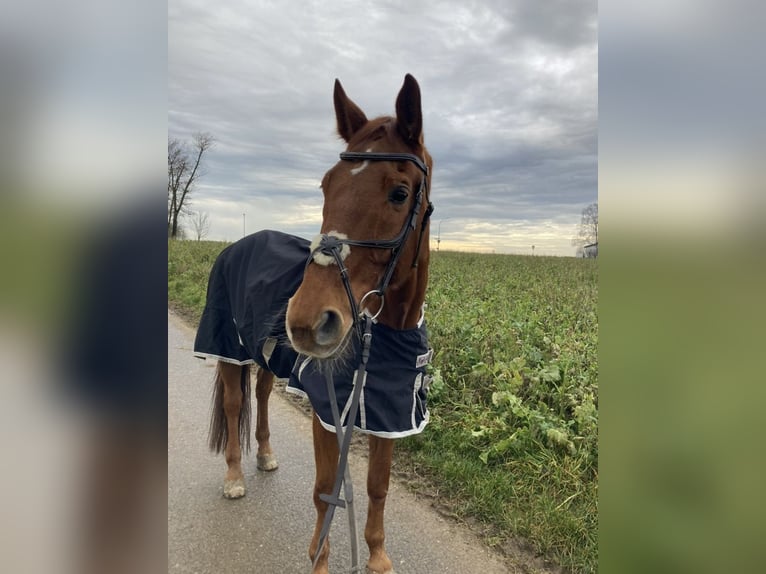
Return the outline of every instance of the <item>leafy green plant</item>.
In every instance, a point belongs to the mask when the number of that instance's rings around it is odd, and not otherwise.
[[[403,442],[421,470],[425,468],[441,485],[455,507],[463,509],[467,484],[475,485],[464,513],[491,524],[505,534],[514,533],[527,537],[539,551],[553,556],[571,571],[587,572],[596,570],[598,381],[597,348],[597,263],[577,259],[439,252],[432,257],[427,318],[431,342],[436,351],[433,367],[439,372],[444,387],[429,396],[432,417],[426,440],[416,437]],[[459,468],[455,481],[443,481]]]

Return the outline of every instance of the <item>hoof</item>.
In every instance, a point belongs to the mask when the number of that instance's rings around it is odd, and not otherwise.
[[[278,469],[278,463],[275,454],[266,454],[264,455],[257,455],[257,469],[264,471],[272,471]]]
[[[243,497],[245,494],[245,487],[243,479],[238,479],[234,480],[228,480],[224,482],[224,497],[228,499],[235,499]]]
[[[369,569],[371,568],[366,568],[365,570],[366,574],[396,574],[394,570],[393,569],[385,571],[386,572],[381,572],[374,570]]]

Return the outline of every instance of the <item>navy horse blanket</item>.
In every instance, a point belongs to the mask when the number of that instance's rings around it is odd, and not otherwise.
[[[212,358],[240,365],[256,364],[283,379],[289,379],[287,391],[309,399],[323,426],[331,431],[335,431],[322,361],[298,354],[290,345],[286,334],[285,315],[288,301],[301,284],[306,263],[310,254],[310,241],[276,231],[261,231],[243,238],[223,250],[213,265],[209,279],[206,303],[194,344],[194,355],[201,358]],[[430,379],[425,370],[434,353],[429,347],[425,323],[422,317],[416,329],[398,330],[374,322],[372,329],[372,344],[357,417],[353,424],[361,432],[388,438],[398,438],[422,432],[428,422],[427,392]],[[356,378],[360,341],[353,330],[354,353],[346,364],[333,366],[333,380],[342,426],[348,426],[347,415]]]

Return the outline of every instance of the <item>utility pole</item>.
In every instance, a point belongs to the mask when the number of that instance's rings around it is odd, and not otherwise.
[[[246,233],[245,228],[246,215],[244,212],[243,215],[243,236],[244,238]]]
[[[439,251],[440,241],[440,230],[442,222],[451,219],[449,218],[445,219],[440,220],[437,229],[437,252]]]

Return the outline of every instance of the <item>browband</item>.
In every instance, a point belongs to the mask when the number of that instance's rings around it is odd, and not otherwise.
[[[341,152],[339,157],[343,160],[356,161],[364,161],[368,160],[375,161],[410,161],[414,163],[428,176],[428,168],[422,160],[417,155],[406,153],[389,153],[367,152]]]

